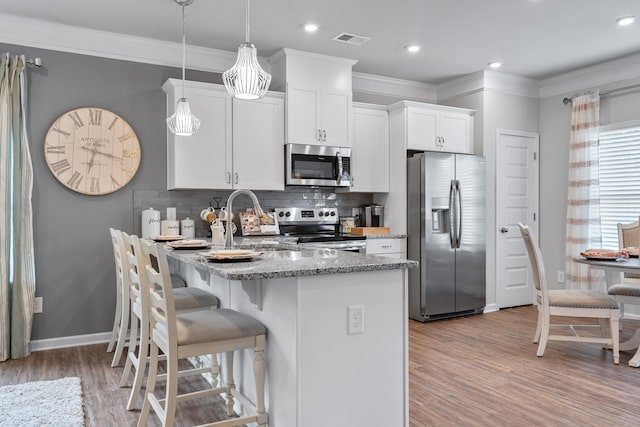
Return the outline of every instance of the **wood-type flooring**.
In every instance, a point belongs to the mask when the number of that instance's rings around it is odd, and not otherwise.
[[[506,309],[498,312],[425,323],[409,321],[410,380],[409,427],[438,426],[640,426],[640,368],[631,368],[627,364],[633,353],[621,352],[620,365],[613,365],[611,352],[595,344],[550,342],[543,358],[535,355],[537,346],[531,342],[535,329],[536,312],[533,306]],[[127,411],[125,407],[130,389],[117,387],[123,367],[110,368],[112,353],[105,353],[106,345],[88,346],[35,352],[29,357],[0,363],[0,385],[78,376],[82,379],[86,425],[90,427],[117,426],[135,426],[140,411]],[[191,426],[224,418],[222,400],[204,400],[183,403],[178,406],[176,426]],[[204,379],[192,379],[181,382],[181,392],[203,386]],[[629,336],[636,325],[626,322],[623,336]],[[328,406],[326,427],[332,427],[331,410]],[[160,425],[153,414],[149,426]],[[336,398],[344,398],[337,387]],[[370,427],[397,427],[393,426],[365,426]]]

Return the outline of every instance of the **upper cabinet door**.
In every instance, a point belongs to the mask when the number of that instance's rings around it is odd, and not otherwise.
[[[321,143],[320,125],[321,121],[321,90],[314,88],[310,88],[288,85],[286,105],[287,111],[287,143],[310,144],[314,145]]]
[[[407,109],[407,148],[411,150],[436,150],[435,144],[437,133],[437,111],[432,110],[409,107]]]
[[[439,151],[457,153],[473,153],[473,117],[468,110],[436,105],[427,105],[423,106],[413,104],[406,107],[407,121],[407,149],[425,151]]]
[[[189,101],[193,114],[201,120],[201,126],[197,133],[191,136],[176,136],[167,130],[167,189],[231,189],[231,171],[229,167],[232,157],[231,112],[231,98],[223,87],[194,82],[185,82],[185,96]],[[167,115],[174,114],[177,100],[182,96],[182,81],[170,79],[162,86],[167,94]]]
[[[322,142],[324,145],[344,147],[351,147],[352,143],[351,139],[353,118],[352,105],[352,94],[350,91],[330,90],[322,90],[322,114],[321,118]]]
[[[353,106],[353,148],[351,161],[352,175],[354,179],[354,185],[348,189],[352,192],[389,192],[389,121],[386,109],[363,106]]]
[[[233,100],[233,174],[234,188],[239,189],[264,190],[284,190],[284,94],[269,94],[258,100]]]
[[[464,114],[452,112],[442,112],[440,116],[438,135],[442,138],[442,143],[444,151],[460,153],[472,153],[472,148],[470,145],[472,128],[469,124],[472,119],[468,114]]]
[[[321,89],[310,87],[295,86],[290,83],[287,87],[287,143],[351,147],[352,117],[352,95],[350,91]]]

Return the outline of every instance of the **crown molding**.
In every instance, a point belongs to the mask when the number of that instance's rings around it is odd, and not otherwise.
[[[369,74],[357,72],[352,72],[352,90],[356,92],[391,96],[411,100],[434,103],[437,99],[437,93],[435,85],[400,79]]]
[[[357,92],[391,96],[406,99],[433,103],[442,102],[480,91],[487,90],[529,97],[543,98],[571,93],[633,79],[640,78],[640,53],[537,81],[514,75],[487,70],[483,70],[435,85],[362,73],[353,72],[353,90]],[[107,58],[181,68],[182,44],[73,26],[0,13],[0,40],[4,43]],[[187,45],[187,68],[201,71],[221,73],[233,66],[237,53],[215,49]],[[265,70],[272,71],[268,59],[259,57],[259,61]]]
[[[482,91],[488,91],[519,96],[537,98],[539,97],[539,82],[535,80],[515,75],[487,70],[482,70],[477,72],[451,80],[442,83],[437,86],[438,102],[443,102]]]
[[[640,54],[634,54],[625,57],[559,75],[545,79],[541,81],[540,98],[543,98],[577,92],[613,83],[626,81],[640,77]]]
[[[41,20],[37,20],[4,14],[0,14],[0,39],[4,43],[114,59],[180,68],[182,64],[182,44],[79,27],[65,25]],[[221,73],[233,66],[236,59],[236,53],[215,49],[186,45],[186,68],[197,70]],[[267,60],[259,57],[259,61],[266,70],[270,68]]]

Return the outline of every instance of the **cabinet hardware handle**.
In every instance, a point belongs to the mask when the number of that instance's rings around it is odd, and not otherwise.
[[[501,233],[506,233],[510,230],[506,227],[502,227],[500,230]]]
[[[234,183],[237,185],[238,183],[238,173],[236,172],[234,173],[235,181]]]
[[[226,183],[230,184],[231,182],[231,172],[227,172],[226,175],[227,175],[226,178]]]
[[[318,133],[317,140],[320,141],[322,140],[322,130],[318,129],[317,132]]]
[[[323,130],[323,141],[326,141],[326,130]]]

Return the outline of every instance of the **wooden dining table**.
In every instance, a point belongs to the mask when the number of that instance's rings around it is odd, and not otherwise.
[[[588,259],[581,257],[573,259],[577,262],[588,265],[596,269],[603,270],[605,274],[605,279],[607,287],[620,282],[620,273],[631,273],[640,274],[640,259],[636,257],[626,259],[620,258],[612,260]],[[630,339],[620,343],[620,351],[630,351],[636,349],[635,355],[629,360],[628,365],[632,367],[640,367],[640,328],[638,328]]]

